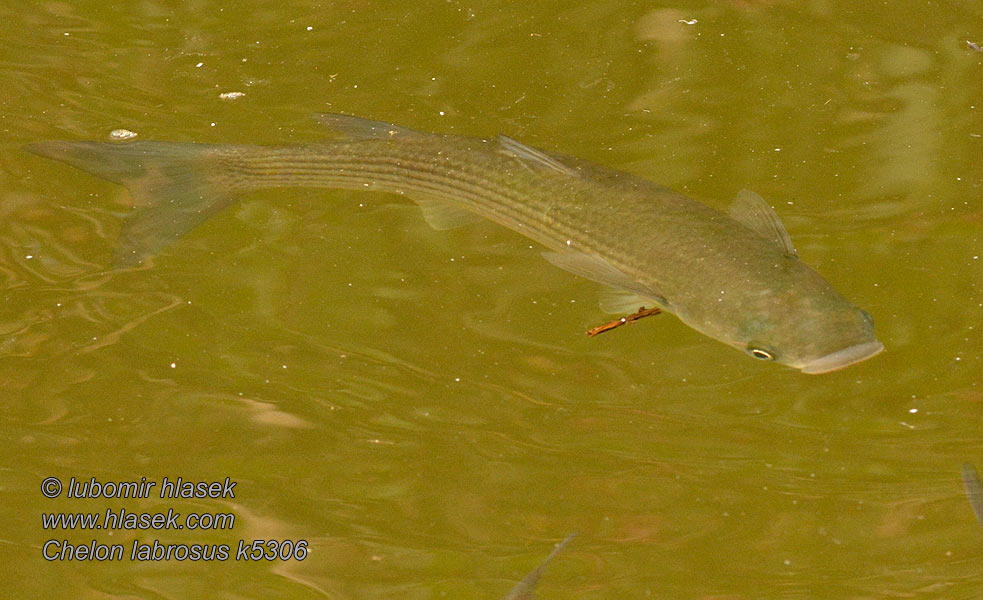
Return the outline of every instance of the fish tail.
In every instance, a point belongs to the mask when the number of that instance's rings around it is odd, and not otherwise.
[[[100,177],[125,186],[131,195],[135,208],[124,220],[120,242],[114,254],[114,264],[117,268],[133,266],[158,253],[183,235],[232,202],[235,194],[244,188],[241,181],[236,181],[235,170],[225,167],[229,154],[235,152],[235,147],[220,147],[203,144],[146,141],[125,143],[97,142],[47,141],[27,145],[24,149],[33,153],[64,162]]]

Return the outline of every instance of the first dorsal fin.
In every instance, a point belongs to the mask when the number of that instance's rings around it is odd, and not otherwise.
[[[767,240],[777,245],[782,251],[791,256],[797,256],[789,234],[777,214],[761,196],[752,191],[745,189],[739,192],[729,209],[730,216]]]
[[[361,139],[387,139],[399,136],[414,135],[424,135],[415,130],[389,123],[334,113],[319,113],[314,116],[318,122],[326,126],[339,135],[343,137],[356,140]]]
[[[547,168],[551,170],[569,175],[578,176],[577,170],[562,163],[558,160],[541,151],[521,143],[513,139],[503,135],[499,135],[497,140],[501,146],[502,152],[519,159],[526,164],[530,164],[534,166]]]

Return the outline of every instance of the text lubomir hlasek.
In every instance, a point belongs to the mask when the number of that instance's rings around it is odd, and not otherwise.
[[[66,498],[149,498],[154,489],[158,486],[158,482],[142,477],[140,481],[120,482],[100,482],[93,477],[86,481],[76,480],[73,476],[68,484]],[[228,477],[218,481],[186,481],[180,477],[173,480],[164,477],[160,484],[158,493],[160,499],[225,498],[235,498],[235,489],[237,482]]]

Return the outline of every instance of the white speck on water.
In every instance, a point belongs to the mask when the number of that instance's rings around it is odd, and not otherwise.
[[[566,244],[567,246],[571,246],[572,245],[572,241],[568,239],[567,241],[566,239]]]
[[[311,26],[307,26],[306,29],[308,31],[312,31],[313,29],[313,27]]]
[[[210,125],[211,127],[215,127],[216,125],[216,123],[215,122],[211,122]]]
[[[688,25],[694,25],[698,23],[698,19],[679,19],[678,22],[681,23]]]
[[[918,413],[918,409],[916,408],[912,408],[907,411],[911,414],[916,414]]]
[[[203,66],[203,62],[200,62],[196,64],[196,68],[199,68]]]
[[[29,260],[33,258],[33,255],[26,255],[25,258]]]
[[[774,149],[775,152],[780,152],[781,150],[781,148],[779,147]]]
[[[218,98],[225,100],[234,100],[245,96],[245,93],[240,91],[233,91],[231,92],[225,92],[220,94]]]
[[[439,115],[441,116],[445,116],[445,111],[439,111]]]
[[[109,135],[111,139],[118,140],[126,140],[135,138],[138,134],[132,131],[125,129],[120,128],[112,130]]]
[[[170,368],[175,369],[176,367],[176,363],[172,362],[171,364],[170,362]]]

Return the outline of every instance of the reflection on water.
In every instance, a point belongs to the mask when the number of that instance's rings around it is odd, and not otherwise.
[[[874,597],[920,594],[972,598],[979,589],[979,536],[951,468],[979,452],[983,261],[980,250],[981,54],[966,46],[982,13],[974,3],[877,6],[846,2],[728,2],[699,7],[600,2],[559,8],[495,3],[414,5],[272,3],[239,12],[206,0],[176,6],[151,0],[128,6],[89,2],[0,6],[3,149],[0,153],[0,381],[4,459],[4,588],[22,597],[498,598],[535,563],[529,548],[548,548],[559,532],[580,531],[591,542],[551,566],[541,597]],[[251,195],[144,269],[105,274],[128,201],[113,186],[19,152],[20,145],[45,139],[105,139],[119,127],[149,139],[236,143],[308,143],[324,136],[308,115],[328,111],[373,115],[458,134],[513,133],[526,142],[625,169],[712,203],[748,186],[777,204],[802,256],[874,314],[888,350],[864,376],[846,371],[818,380],[759,366],[667,319],[647,319],[590,340],[582,332],[599,321],[594,286],[542,265],[538,250],[507,231],[479,225],[451,232],[431,232],[412,206],[370,195],[289,190]],[[240,481],[235,504],[177,503],[180,512],[229,510],[239,517],[232,532],[58,532],[69,541],[219,543],[255,538],[310,539],[309,560],[268,564],[44,563],[39,510],[106,511],[105,502],[41,501],[39,482],[48,475],[123,480],[177,476]],[[172,505],[125,503],[127,511],[158,511]],[[230,89],[248,93],[233,103],[219,97]]]

